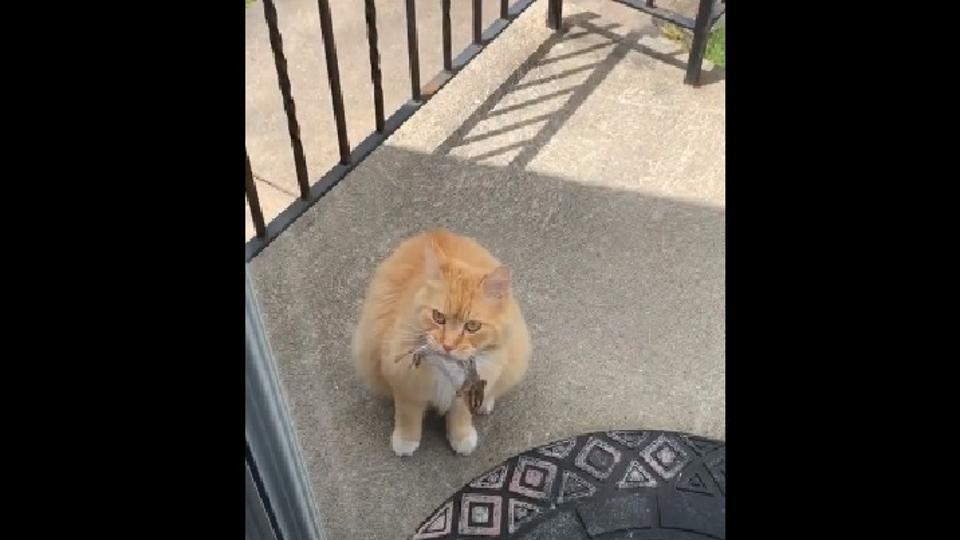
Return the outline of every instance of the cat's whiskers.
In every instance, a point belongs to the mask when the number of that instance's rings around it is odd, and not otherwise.
[[[409,350],[399,355],[394,359],[394,363],[398,363],[402,359],[407,356],[416,354],[424,351],[428,346],[425,333],[421,331],[416,331],[414,332],[407,332],[405,337],[414,338],[409,340],[413,342],[413,347]]]

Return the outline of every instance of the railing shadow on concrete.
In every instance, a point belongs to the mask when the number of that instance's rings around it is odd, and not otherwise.
[[[470,161],[481,162],[494,157],[513,152],[508,161],[509,166],[524,168],[530,163],[629,52],[635,51],[680,69],[686,69],[686,63],[674,54],[655,49],[640,42],[643,36],[656,37],[656,32],[632,31],[623,36],[613,31],[620,26],[615,23],[601,25],[592,21],[600,16],[592,13],[582,13],[565,18],[563,31],[554,34],[540,45],[526,61],[522,64],[438,148],[437,154],[447,155],[454,151],[537,124],[542,125],[533,135],[469,157]],[[550,101],[556,105],[550,112],[531,115],[487,131],[478,132],[478,125],[507,114],[523,116],[523,109],[540,105]],[[549,65],[575,62],[578,58],[599,50],[609,51],[602,60],[584,65],[577,65],[545,77],[527,80],[531,74]],[[583,46],[576,50],[551,56],[551,52],[559,45],[575,44],[585,38],[602,41]],[[539,95],[520,103],[502,106],[504,99],[514,93],[531,90]],[[579,74],[588,74],[584,80],[570,83],[558,90],[536,92],[535,87],[555,84],[559,81],[569,81]],[[701,86],[717,82],[723,78],[722,70],[714,69],[702,75]]]

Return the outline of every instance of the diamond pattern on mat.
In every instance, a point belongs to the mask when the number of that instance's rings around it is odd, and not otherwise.
[[[598,438],[591,437],[579,453],[575,461],[576,466],[586,471],[599,480],[604,480],[609,476],[621,458],[621,452],[609,444]]]
[[[509,486],[511,492],[537,499],[550,499],[553,483],[557,472],[557,466],[551,462],[523,455],[519,459]]]
[[[667,480],[671,479],[686,465],[689,460],[688,453],[682,446],[666,435],[660,435],[640,453],[650,467],[654,469],[660,476]]]

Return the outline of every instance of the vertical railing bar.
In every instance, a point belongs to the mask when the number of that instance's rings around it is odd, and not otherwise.
[[[414,101],[421,101],[420,73],[416,13],[415,0],[406,0],[407,37],[408,49],[409,68],[411,84],[411,94]]]
[[[472,11],[473,15],[473,43],[479,46],[482,42],[482,0],[473,0],[473,7]]]
[[[547,13],[547,26],[555,31],[560,30],[562,19],[562,0],[548,0]]]
[[[449,73],[453,71],[452,58],[451,15],[450,17],[451,0],[442,0],[441,4],[442,16],[442,30],[443,62],[444,70]]]
[[[296,114],[296,108],[292,94],[286,59],[283,51],[282,38],[279,30],[277,13],[274,0],[263,0],[264,13],[268,28],[269,38],[274,58],[278,81],[282,96],[293,153],[298,185],[300,192],[300,198],[306,200],[309,196],[309,182],[305,156],[300,134],[300,129]]]
[[[257,237],[264,238],[266,230],[265,223],[256,187],[248,154],[245,151],[245,183],[246,193],[253,222],[255,226]]]
[[[654,0],[646,0],[646,6],[649,7],[655,7]]]
[[[509,16],[509,0],[500,0],[500,18],[506,20]]]
[[[693,30],[693,37],[690,49],[684,83],[695,86],[699,85],[702,68],[702,64],[705,52],[709,30],[709,22],[713,6],[713,0],[700,0]]]
[[[332,19],[328,0],[318,0],[318,6],[321,30],[324,48],[328,78],[334,115],[336,123],[341,164],[350,164],[350,147],[347,135],[345,115],[339,72],[338,58],[333,31]]]
[[[377,30],[375,0],[365,0],[365,14],[369,47],[371,74],[375,111],[376,132],[382,133],[384,129],[384,110],[382,84],[382,76],[380,68],[380,58],[378,48],[378,34]]]

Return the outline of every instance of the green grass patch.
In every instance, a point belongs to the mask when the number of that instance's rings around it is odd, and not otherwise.
[[[705,58],[720,68],[725,68],[725,25],[721,23],[714,27],[708,38],[705,53]],[[692,41],[692,33],[671,23],[666,23],[661,29],[661,35],[667,39],[674,41],[680,44],[685,52],[689,52]]]
[[[705,57],[716,65],[721,68],[725,68],[725,25],[718,25],[711,33],[708,39],[706,48]]]

